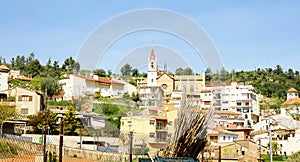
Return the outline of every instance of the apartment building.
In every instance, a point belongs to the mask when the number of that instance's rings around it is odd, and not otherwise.
[[[212,107],[216,110],[220,110],[222,111],[227,110],[239,113],[245,119],[244,126],[251,126],[259,121],[259,112],[260,114],[258,96],[253,86],[252,85],[240,84],[239,84],[235,82],[230,83],[232,84],[223,85],[225,84],[213,85],[208,85],[207,84],[206,89],[211,91],[210,95],[212,99],[211,102]]]

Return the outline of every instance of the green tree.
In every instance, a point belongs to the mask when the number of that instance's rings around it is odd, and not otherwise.
[[[281,150],[281,148],[279,144],[277,143],[279,142],[272,142],[272,149],[273,153],[276,153]],[[269,142],[267,148],[270,149],[270,144]]]
[[[131,64],[130,66],[127,62],[121,69],[121,72],[122,76],[131,76],[132,69]]]
[[[28,116],[29,122],[28,120],[28,125],[31,126],[33,126],[34,132],[35,133],[39,133],[37,134],[43,133],[43,131],[49,130],[50,135],[51,134],[54,133],[57,127],[56,126],[57,119],[56,115],[57,116],[55,112],[51,112],[48,110],[43,110],[41,111],[40,111],[36,114]]]
[[[43,70],[43,68],[39,61],[40,60],[34,59],[36,60],[32,60],[29,64],[28,66],[27,64],[27,76],[34,77],[39,76],[40,74]]]
[[[187,67],[184,69],[184,75],[194,75],[194,73],[192,69],[193,68]]]
[[[140,101],[139,93],[136,93],[135,95],[134,91],[131,96],[131,99],[136,102]]]
[[[43,93],[47,94],[47,96],[51,98],[54,94],[58,94],[61,90],[61,85],[59,84],[57,79],[56,78],[52,78],[48,77],[49,78],[41,78],[40,83],[41,87],[40,88]]]
[[[128,99],[130,98],[130,94],[129,96],[128,92],[126,92],[123,94],[123,98]]]
[[[132,69],[132,76],[134,77],[138,77],[140,75],[138,70],[139,69],[136,68]]]
[[[211,68],[208,67],[205,71],[205,80],[207,81],[211,81],[211,80],[213,76],[213,74]]]
[[[103,69],[97,69],[93,71],[94,74],[100,76],[101,77],[105,77],[106,75],[106,71]]]
[[[77,62],[71,57],[70,57],[68,58],[64,61],[64,62],[62,66],[62,69],[69,73],[78,72],[80,71],[80,64]]]
[[[112,104],[101,104],[101,111],[105,116],[109,117],[117,114],[118,113],[120,109],[119,109],[118,105]]]
[[[184,75],[184,69],[182,68],[177,68],[175,71],[175,75]]]
[[[76,116],[76,111],[74,107],[69,107],[67,113],[66,111],[65,115],[63,119],[64,127],[64,134],[67,135],[77,135],[76,130],[76,129],[80,127],[81,123],[77,117]]]
[[[16,116],[16,113],[15,106],[1,106],[0,104],[0,123],[2,127],[3,122],[12,118]]]

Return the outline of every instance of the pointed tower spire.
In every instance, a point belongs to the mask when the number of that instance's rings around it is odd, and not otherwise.
[[[152,47],[151,53],[150,56],[150,60],[155,60],[154,48]]]

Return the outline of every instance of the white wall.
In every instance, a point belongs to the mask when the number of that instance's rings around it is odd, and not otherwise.
[[[8,90],[8,73],[4,72],[0,72],[0,91]]]

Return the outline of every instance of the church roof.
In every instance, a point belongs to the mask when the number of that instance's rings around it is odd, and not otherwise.
[[[286,92],[297,92],[297,90],[296,89],[292,87],[293,88],[291,88]]]
[[[155,59],[154,48],[152,48],[150,56],[150,60],[154,60]]]
[[[156,77],[158,78],[155,79],[158,79],[164,75],[168,76],[169,78],[174,79],[174,77],[167,73],[164,73],[162,74]]]

